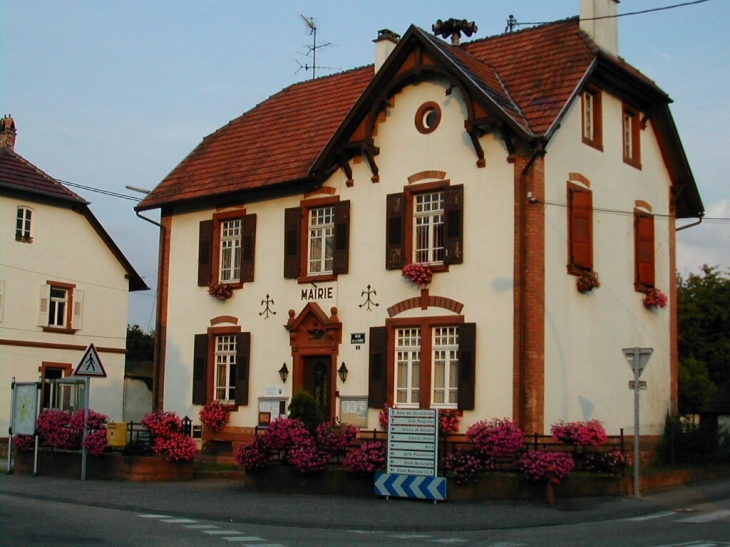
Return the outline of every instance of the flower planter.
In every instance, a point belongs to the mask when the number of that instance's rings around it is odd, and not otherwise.
[[[172,463],[162,456],[126,456],[112,453],[101,456],[87,456],[87,468],[86,477],[90,480],[124,480],[137,482],[150,481],[173,481],[192,480],[194,477],[192,461],[180,463]],[[80,452],[72,452],[40,450],[38,457],[38,475],[43,476],[49,476],[65,478],[80,478],[82,456]],[[33,452],[16,452],[14,459],[15,463],[14,472],[21,474],[33,474]]]

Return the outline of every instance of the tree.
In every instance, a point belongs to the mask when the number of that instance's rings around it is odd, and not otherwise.
[[[685,278],[678,274],[678,323],[679,345],[679,394],[680,412],[685,413],[695,412],[702,408],[707,400],[720,388],[730,385],[730,278],[715,267],[704,265],[701,269],[702,274],[690,274]]]
[[[152,361],[154,357],[154,330],[147,333],[141,330],[140,326],[136,325],[128,325],[127,330],[127,337],[126,341],[127,349],[126,361]]]

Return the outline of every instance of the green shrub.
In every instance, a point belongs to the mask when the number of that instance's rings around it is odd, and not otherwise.
[[[718,432],[716,427],[708,424],[696,423],[679,417],[666,415],[664,433],[657,447],[657,457],[660,464],[675,466],[680,465],[703,465],[730,462],[730,434],[725,430]]]
[[[304,423],[309,431],[314,434],[319,424],[323,423],[325,419],[320,408],[311,394],[303,390],[294,394],[291,402],[289,406],[289,413],[288,417],[291,419],[297,419]]]

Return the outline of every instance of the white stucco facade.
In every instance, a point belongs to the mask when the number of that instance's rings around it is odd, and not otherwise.
[[[72,210],[73,204],[60,200],[48,200],[31,194],[3,193],[0,197],[0,217],[3,221],[0,246],[2,257],[0,276],[3,288],[0,330],[0,387],[6,395],[3,399],[6,403],[0,409],[0,430],[8,432],[12,378],[19,382],[37,382],[46,367],[64,370],[64,376],[75,369],[90,344],[96,346],[107,377],[91,379],[91,409],[109,416],[112,421],[121,421],[129,282],[128,273],[83,213]],[[59,284],[67,289],[71,301],[66,303],[67,328],[48,328],[48,301],[41,305],[42,287],[49,284]],[[26,207],[32,210],[32,242],[17,241],[15,237],[15,222],[18,207]]]

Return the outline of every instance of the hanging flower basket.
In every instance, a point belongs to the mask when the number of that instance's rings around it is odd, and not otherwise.
[[[668,297],[660,290],[656,288],[652,288],[647,292],[643,301],[644,306],[649,309],[656,308],[662,308],[666,307],[668,301]]]
[[[412,263],[402,267],[402,275],[420,287],[423,288],[427,287],[432,280],[433,273],[428,263]]]
[[[229,285],[225,283],[212,282],[208,288],[208,294],[213,297],[220,301],[224,301],[230,298],[233,294],[233,292]]]
[[[214,432],[220,432],[230,419],[230,412],[217,400],[213,400],[202,407],[198,414],[201,422],[205,427]]]
[[[600,288],[601,285],[599,275],[595,272],[584,272],[577,278],[576,283],[577,288],[580,293],[586,293],[596,289]]]

